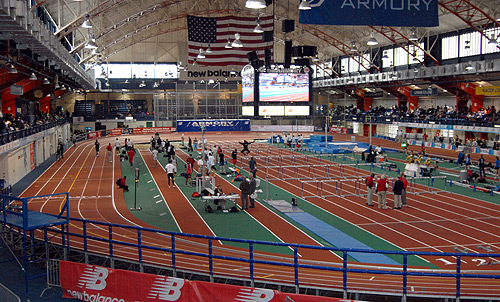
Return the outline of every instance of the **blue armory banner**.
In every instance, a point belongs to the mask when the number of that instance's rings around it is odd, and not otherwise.
[[[305,24],[336,25],[364,25],[387,26],[397,26],[434,27],[439,25],[438,14],[438,0],[310,0],[312,10],[300,10],[300,23]]]
[[[250,120],[246,119],[223,119],[219,120],[183,120],[177,121],[177,125],[176,132],[200,132],[202,127],[204,127],[206,131],[250,131]]]

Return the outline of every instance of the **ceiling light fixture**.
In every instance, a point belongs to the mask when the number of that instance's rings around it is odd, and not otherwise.
[[[29,79],[30,80],[34,80],[32,81],[37,80],[38,80],[37,75],[36,77],[35,73],[31,73],[31,75]]]
[[[382,58],[380,59],[384,60],[388,60],[389,58],[387,54],[387,51],[384,51],[383,54]]]
[[[497,43],[497,41],[494,34],[492,34],[490,39],[489,40],[488,44],[491,45],[496,45]]]
[[[49,80],[46,78],[44,78],[43,85],[47,85],[50,84]]]
[[[319,58],[317,54],[313,57],[312,61],[315,62],[319,62]]]
[[[84,47],[88,49],[91,49],[98,48],[98,46],[95,41],[95,39],[92,34],[89,34],[89,38],[87,42]]]
[[[192,65],[195,66],[197,64],[197,60],[196,57],[193,61]]]
[[[55,89],[59,89],[60,87],[61,86],[57,83],[59,82],[56,82],[54,87]]]
[[[158,88],[159,87],[159,83],[158,82],[154,82],[153,88]]]
[[[212,48],[211,50],[210,44],[208,44],[208,48],[206,49],[205,53],[209,54],[212,53]]]
[[[416,33],[416,29],[414,26],[411,31],[411,33],[409,37],[409,40],[412,41],[417,41],[419,40],[417,35]]]
[[[266,1],[264,0],[247,0],[244,7],[254,9],[259,9],[266,8]]]
[[[253,31],[255,33],[263,33],[264,31],[260,24],[261,22],[260,18],[258,18],[256,22],[257,24]]]
[[[139,88],[142,88],[146,86],[146,85],[144,81],[141,81],[140,85],[139,83]]]
[[[16,68],[15,68],[13,64],[11,64],[8,69],[8,73],[13,74],[17,74],[18,72]]]
[[[308,0],[302,0],[299,6],[299,10],[311,10],[311,8],[310,4]]]
[[[240,40],[240,35],[239,33],[235,33],[235,39],[232,43],[231,46],[234,47],[239,48],[243,47],[243,45],[241,41]]]
[[[232,48],[231,41],[229,37],[228,36],[227,44],[226,42],[225,48],[228,49]]]
[[[350,51],[353,52],[358,52],[357,46],[356,45],[356,41],[352,41]]]
[[[375,33],[373,30],[370,34],[370,39],[367,41],[367,45],[370,46],[375,46],[379,44],[375,37]]]
[[[93,26],[93,25],[90,19],[90,17],[88,14],[85,16],[85,20],[82,24],[81,27],[84,28],[92,28]]]
[[[469,62],[465,68],[465,70],[470,71],[474,70],[475,69],[474,66],[473,66],[471,61],[469,61]]]
[[[197,55],[197,59],[205,59],[206,57],[204,54],[203,50],[201,47],[199,50],[199,54]]]

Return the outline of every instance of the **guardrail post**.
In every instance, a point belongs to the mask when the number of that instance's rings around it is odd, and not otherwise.
[[[138,245],[138,257],[140,269],[140,272],[143,273],[144,271],[143,261],[142,256],[142,242],[141,233],[141,229],[138,229],[137,237]]]
[[[171,236],[171,243],[172,257],[172,261],[173,277],[177,277],[176,264],[176,255],[175,240],[175,236],[173,233]]]
[[[84,250],[85,264],[87,264],[89,263],[88,252],[88,248],[87,231],[87,225],[86,221],[83,221],[83,232],[84,246]]]
[[[294,247],[294,265],[295,281],[296,293],[299,294],[299,287],[298,264],[298,251],[297,247]]]
[[[347,299],[347,251],[343,251],[343,266],[342,270],[343,274],[343,299]]]
[[[114,263],[113,248],[112,239],[113,241],[112,230],[112,225],[109,225],[108,231],[109,233],[109,248],[110,264],[110,268],[114,269]]]
[[[402,302],[406,302],[407,300],[407,254],[403,254],[403,291]]]
[[[459,302],[460,300],[460,279],[461,269],[460,265],[461,261],[461,256],[457,256],[457,260],[456,277],[456,302]]]
[[[250,242],[249,245],[249,262],[250,268],[249,266],[250,272],[251,287],[254,287],[254,262],[253,247],[253,243]]]
[[[210,282],[214,282],[213,271],[213,266],[212,243],[212,239],[209,239],[208,244],[209,244],[208,248],[209,246],[209,268]]]

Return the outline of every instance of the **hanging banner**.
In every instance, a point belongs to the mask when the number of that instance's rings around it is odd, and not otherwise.
[[[311,10],[301,10],[299,21],[302,24],[338,25],[365,25],[388,26],[397,26],[434,27],[439,25],[438,14],[438,0],[338,0],[334,1],[316,0],[310,0]]]
[[[316,301],[321,302],[348,302],[352,300],[283,293],[276,290],[244,287],[239,286],[198,281],[189,281],[184,279],[129,271],[71,262],[59,260],[61,287],[63,291],[63,297],[76,299],[91,302],[108,301],[112,302],[155,301],[206,302],[243,301],[272,302],[285,301],[286,297],[296,302]]]
[[[437,88],[431,88],[429,89],[414,89],[410,90],[410,96],[432,96],[437,95]]]
[[[250,120],[246,119],[224,119],[222,120],[185,120],[177,121],[177,132],[199,132],[202,130],[202,126],[206,131],[250,131]]]
[[[476,86],[476,95],[496,96],[500,95],[500,86],[486,86],[482,87]]]

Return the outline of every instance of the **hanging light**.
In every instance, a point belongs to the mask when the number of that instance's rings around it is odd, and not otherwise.
[[[263,33],[264,31],[260,24],[261,22],[259,17],[256,22],[257,24],[253,31],[255,33]]]
[[[12,63],[8,69],[8,73],[13,74],[17,74],[18,72],[16,68],[15,68],[13,64]]]
[[[319,58],[317,54],[313,57],[312,61],[315,62],[319,62]]]
[[[92,28],[93,26],[93,25],[90,19],[90,16],[88,14],[84,17],[86,18],[84,22],[82,23],[81,27],[84,28]]]
[[[228,40],[226,45],[225,46],[226,49],[229,49],[233,47],[231,43],[231,41],[229,37],[228,36]]]
[[[47,85],[50,84],[49,80],[46,78],[44,78],[43,85]]]
[[[95,39],[92,34],[89,34],[89,38],[87,42],[84,47],[88,49],[93,49],[98,47],[98,46],[95,41]]]
[[[234,69],[231,69],[230,74],[231,75],[236,75],[236,73]]]
[[[356,45],[356,41],[352,41],[351,46],[351,47],[350,51],[353,52],[358,52],[357,46]]]
[[[37,75],[36,77],[35,73],[31,73],[31,75],[29,79],[30,80],[34,80],[32,81],[37,80],[38,80]]]
[[[92,48],[92,53],[93,55],[97,55],[100,54],[100,50],[99,52],[98,48],[94,48],[93,50]]]
[[[470,71],[474,70],[475,69],[474,66],[473,66],[471,61],[469,61],[469,62],[465,68],[465,70]]]
[[[199,54],[197,55],[197,59],[203,59],[207,58],[205,56],[202,48],[199,49]]]
[[[154,82],[153,88],[158,88],[159,87],[159,83],[158,82]]]
[[[416,67],[414,67],[414,71],[413,69],[414,73],[418,73],[419,69]]]
[[[489,40],[488,44],[491,45],[496,45],[497,43],[497,41],[494,35],[495,34],[492,34],[490,39]]]
[[[388,60],[389,58],[386,51],[384,51],[383,54],[382,58],[380,59],[384,60]]]
[[[212,53],[212,48],[211,50],[210,44],[208,44],[208,48],[206,49],[205,53],[209,54]]]
[[[193,61],[192,65],[195,66],[197,62],[197,61],[196,57]]]
[[[139,88],[145,87],[146,85],[144,81],[141,81],[140,85],[139,83]]]
[[[60,86],[58,82],[56,82],[54,87],[55,89],[59,89],[60,87]]]
[[[216,82],[212,79],[209,79],[208,84],[212,84]]]
[[[244,7],[254,9],[259,9],[266,8],[266,1],[264,0],[247,0]]]
[[[367,45],[370,46],[375,46],[379,44],[375,37],[375,33],[373,30],[370,34],[370,39],[367,41]]]
[[[417,28],[413,27],[410,35],[408,39],[411,41],[418,41],[418,37],[416,33],[416,29]]]
[[[310,4],[308,0],[302,0],[299,6],[299,10],[310,10],[311,8]]]
[[[234,47],[238,48],[243,47],[243,45],[241,41],[240,40],[240,35],[239,33],[235,33],[235,39],[232,43],[231,46]]]

